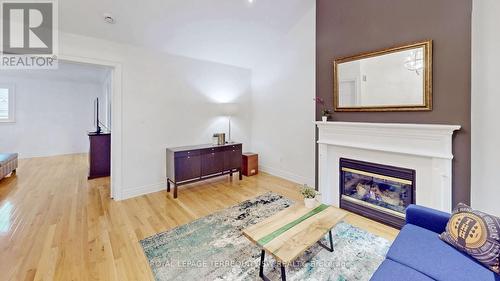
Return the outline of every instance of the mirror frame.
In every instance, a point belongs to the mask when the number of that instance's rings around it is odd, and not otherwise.
[[[402,46],[394,47],[376,51],[359,54],[351,56],[338,58],[334,60],[333,67],[334,79],[334,112],[379,112],[402,111],[432,111],[432,67],[433,69],[432,60],[432,40],[428,40]],[[339,64],[393,53],[417,48],[424,47],[424,58],[425,64],[423,80],[424,80],[424,104],[420,105],[400,105],[378,106],[341,107],[339,105],[339,83],[338,68]]]

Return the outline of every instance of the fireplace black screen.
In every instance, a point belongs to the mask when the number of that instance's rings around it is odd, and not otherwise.
[[[340,207],[398,228],[404,225],[406,207],[410,204],[414,203],[415,187],[415,171],[408,169],[341,158],[340,161]]]

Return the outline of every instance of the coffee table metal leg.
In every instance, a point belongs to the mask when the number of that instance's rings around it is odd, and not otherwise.
[[[259,277],[263,278],[265,281],[263,272],[264,268],[265,252],[265,250],[262,250],[261,255],[261,260],[260,264]]]
[[[332,252],[334,251],[333,244],[333,242],[331,230],[329,232],[329,237],[330,247],[327,246],[322,243],[320,242],[322,241],[318,241],[318,244],[329,251]]]
[[[282,281],[286,281],[286,274],[285,267],[283,263],[281,263],[281,277]]]
[[[264,268],[265,254],[265,250],[262,250],[261,253],[261,259],[259,271],[259,277],[260,277],[265,281],[270,281],[264,274]],[[282,281],[286,281],[286,276],[285,265],[282,263],[280,263],[281,267],[281,279]]]

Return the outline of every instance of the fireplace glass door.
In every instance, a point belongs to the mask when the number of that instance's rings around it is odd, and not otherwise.
[[[414,202],[413,200],[415,176],[415,172],[412,170],[389,166],[346,159],[341,159],[341,206],[352,211],[357,212],[374,219],[391,224],[393,224],[387,221],[398,221],[397,226],[404,220],[406,207]]]

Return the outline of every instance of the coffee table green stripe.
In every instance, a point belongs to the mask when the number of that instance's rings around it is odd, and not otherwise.
[[[312,210],[299,218],[287,224],[267,235],[257,241],[257,243],[261,246],[263,246],[282,234],[300,223],[309,218],[315,215],[328,208],[330,206],[323,204],[321,204],[321,205]]]

